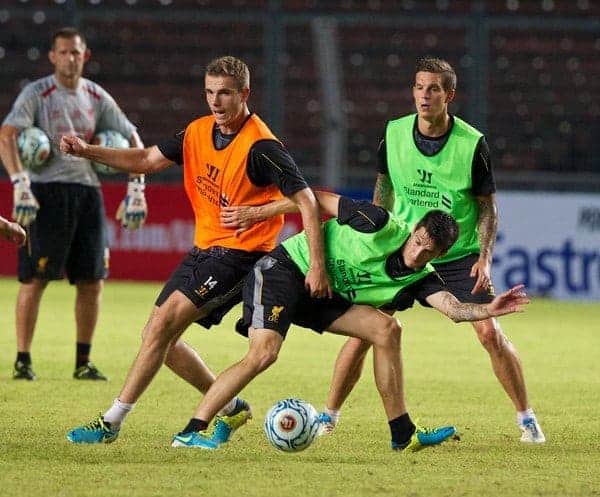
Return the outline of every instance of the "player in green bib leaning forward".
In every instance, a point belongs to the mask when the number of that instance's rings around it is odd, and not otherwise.
[[[303,283],[309,267],[308,243],[303,232],[292,237],[258,261],[245,283],[243,292],[244,318],[236,329],[249,337],[249,351],[243,359],[220,374],[205,395],[194,416],[183,430],[173,438],[172,446],[212,449],[227,441],[236,426],[217,421],[212,437],[206,431],[212,418],[255,377],[275,362],[287,332],[292,323],[315,330],[355,337],[373,345],[375,381],[383,403],[391,434],[391,448],[398,450],[417,450],[426,446],[439,444],[456,433],[452,425],[432,430],[416,427],[409,417],[404,401],[400,340],[401,330],[399,323],[390,315],[375,308],[402,309],[407,298],[416,295],[455,321],[479,320],[519,311],[528,301],[520,285],[498,296],[490,304],[463,304],[447,291],[429,261],[446,253],[458,237],[458,226],[451,216],[439,210],[430,211],[411,229],[409,225],[382,208],[365,201],[355,201],[329,192],[315,192],[324,211],[337,217],[324,223],[325,260],[334,292],[332,298],[312,298]]]
[[[379,149],[379,169],[374,194],[374,203],[383,206],[411,224],[420,218],[431,208],[439,208],[451,214],[458,223],[461,232],[458,240],[445,255],[434,260],[433,265],[453,295],[462,302],[489,303],[493,296],[491,273],[492,254],[497,228],[497,211],[495,199],[495,186],[487,144],[483,134],[457,117],[449,114],[448,105],[455,96],[457,77],[451,65],[444,60],[429,58],[417,62],[413,95],[417,113],[389,121]],[[545,437],[529,404],[521,362],[515,348],[505,335],[496,319],[489,318],[472,323],[480,342],[489,354],[494,372],[516,409],[522,442],[544,443]],[[327,404],[327,410],[335,423],[341,407],[360,375],[366,352],[370,346],[368,342],[352,338],[344,345],[337,360]]]

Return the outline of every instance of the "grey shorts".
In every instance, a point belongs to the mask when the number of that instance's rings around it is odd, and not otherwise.
[[[333,298],[313,298],[305,288],[304,283],[305,278],[303,274],[287,256],[283,247],[278,247],[270,254],[260,259],[246,279],[243,292],[244,309],[243,326],[239,323],[237,331],[244,334],[244,328],[249,327],[274,330],[284,337],[292,323],[321,333],[350,308],[352,303],[344,299],[338,294],[334,294]]]

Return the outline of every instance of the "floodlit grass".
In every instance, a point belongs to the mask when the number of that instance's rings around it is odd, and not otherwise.
[[[334,435],[320,439],[302,454],[283,454],[272,449],[262,432],[262,416],[277,399],[292,396],[304,398],[320,409],[326,397],[333,361],[343,338],[292,329],[277,363],[245,389],[244,396],[252,403],[256,418],[220,450],[212,452],[169,448],[171,436],[186,424],[200,396],[167,370],[161,371],[128,420],[118,441],[111,445],[81,447],[69,444],[64,436],[69,428],[87,421],[107,407],[118,392],[139,344],[139,335],[160,286],[108,282],[92,358],[111,379],[109,383],[88,383],[73,381],[74,345],[73,289],[63,282],[51,284],[43,301],[32,354],[38,382],[16,382],[10,378],[15,347],[13,309],[17,286],[12,280],[0,279],[0,450],[0,494],[4,497],[219,496],[415,496],[600,496],[600,327],[600,306],[535,300],[525,314],[502,319],[503,327],[518,348],[523,361],[531,399],[549,441],[543,446],[527,446],[519,443],[513,408],[494,378],[486,354],[478,344],[469,325],[455,325],[431,310],[416,308],[400,315],[405,327],[403,346],[408,403],[412,417],[427,425],[455,423],[463,438],[413,455],[391,452],[387,426],[369,367],[343,411],[342,422]],[[217,372],[237,359],[246,351],[246,341],[231,330],[237,314],[233,312],[221,326],[209,332],[194,326],[185,337]]]

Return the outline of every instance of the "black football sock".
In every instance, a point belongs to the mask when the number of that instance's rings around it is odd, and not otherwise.
[[[194,432],[198,432],[206,430],[208,426],[207,422],[196,418],[192,418],[181,432],[178,433],[178,435],[182,435],[188,433]]]
[[[84,343],[80,342],[76,342],[76,369],[88,363],[89,361],[89,357],[91,348],[91,344]]]
[[[416,427],[410,418],[409,414],[406,413],[388,422],[390,428],[392,440],[393,443],[399,445],[399,448],[402,448],[408,444],[412,435],[414,434]]]
[[[17,354],[16,361],[27,365],[31,365],[31,357],[30,352],[17,352]]]

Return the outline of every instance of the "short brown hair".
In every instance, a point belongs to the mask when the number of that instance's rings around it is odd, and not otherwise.
[[[50,42],[51,49],[54,49],[57,38],[72,39],[76,37],[79,37],[83,43],[83,44],[87,46],[86,40],[83,34],[79,30],[74,27],[66,26],[68,27],[62,27],[53,32],[51,36]]]
[[[235,82],[238,89],[250,88],[250,74],[247,65],[241,60],[232,56],[222,56],[211,61],[206,68],[206,75],[232,77]]]
[[[457,85],[457,76],[452,66],[446,61],[442,59],[431,57],[426,57],[417,61],[415,72],[426,72],[438,74],[441,74],[442,78],[442,86],[445,91],[455,90]]]

